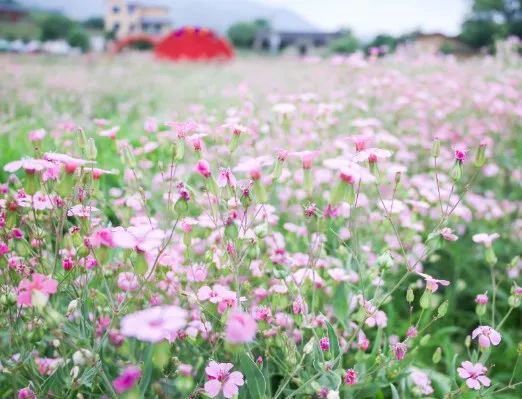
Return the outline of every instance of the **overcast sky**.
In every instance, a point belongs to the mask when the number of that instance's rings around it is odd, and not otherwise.
[[[324,29],[336,29],[342,27],[351,27],[358,35],[373,35],[380,32],[398,34],[413,30],[418,28],[425,32],[440,32],[450,34],[457,34],[461,23],[469,8],[470,0],[263,0],[264,3],[283,6],[297,12],[314,24]]]

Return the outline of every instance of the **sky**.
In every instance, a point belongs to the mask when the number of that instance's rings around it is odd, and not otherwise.
[[[364,36],[373,35],[381,32],[393,34],[399,34],[411,31],[418,28],[424,32],[439,32],[449,34],[457,34],[462,21],[469,9],[470,0],[263,0],[263,3],[288,8],[297,12],[315,25],[323,29],[332,30],[344,27],[349,27],[357,34]]]

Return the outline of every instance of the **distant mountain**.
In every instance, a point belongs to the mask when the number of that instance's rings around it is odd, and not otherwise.
[[[264,18],[270,21],[275,29],[291,31],[318,31],[318,29],[298,14],[288,9],[268,6],[253,0],[140,0],[141,4],[154,4],[168,6],[171,11],[172,21],[174,26],[190,25],[208,27],[223,33],[230,25],[238,21],[252,20],[258,18]],[[85,19],[92,16],[102,16],[104,8],[104,0],[19,0],[22,4],[43,9],[60,10],[65,14],[77,19]]]

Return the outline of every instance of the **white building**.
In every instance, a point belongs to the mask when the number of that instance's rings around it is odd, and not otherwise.
[[[132,2],[127,3],[125,0],[105,0],[105,7],[104,23],[106,32],[112,32],[115,38],[120,39],[129,36],[143,34],[149,34],[155,36],[160,36],[169,32],[171,24],[169,11],[168,7],[160,6],[150,6]]]

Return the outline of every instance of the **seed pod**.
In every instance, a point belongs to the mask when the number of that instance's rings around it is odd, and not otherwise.
[[[442,351],[441,347],[438,347],[433,354],[432,359],[433,363],[436,364],[440,362],[441,358]]]
[[[434,139],[432,146],[432,156],[435,157],[435,158],[440,156],[440,140],[437,138]]]

